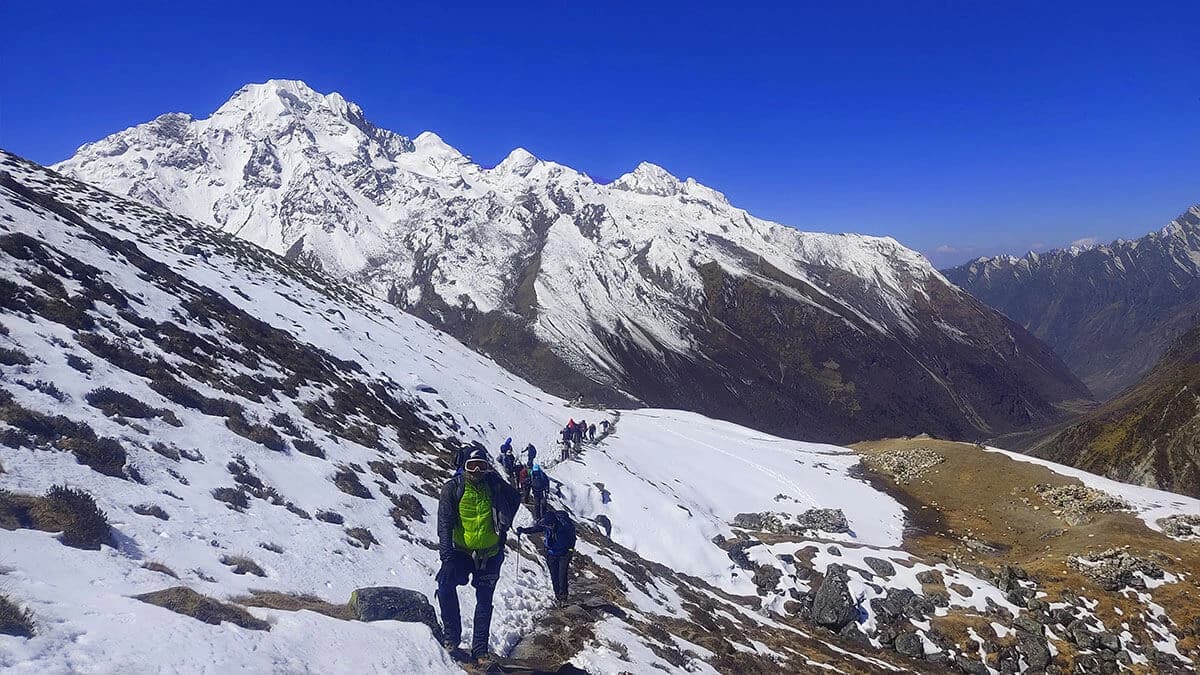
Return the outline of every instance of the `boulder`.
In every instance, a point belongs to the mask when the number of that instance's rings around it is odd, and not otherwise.
[[[924,646],[923,642],[918,634],[910,631],[902,633],[895,638],[894,645],[895,650],[900,654],[914,658],[920,658],[924,656]]]
[[[435,637],[440,641],[443,634],[434,609],[424,594],[413,590],[397,587],[367,587],[355,590],[350,597],[349,605],[356,618],[362,621],[394,620],[403,622],[422,623],[429,627]]]
[[[886,560],[875,557],[864,557],[864,561],[873,571],[881,576],[888,577],[895,575],[896,570],[893,564]]]
[[[923,584],[940,584],[944,583],[943,577],[940,571],[931,569],[922,571],[916,574],[917,581]]]
[[[1022,631],[1018,631],[1017,639],[1018,649],[1025,659],[1031,669],[1043,669],[1050,663],[1051,655],[1046,640],[1043,636]]]
[[[823,580],[815,593],[811,609],[812,620],[816,623],[836,631],[857,619],[858,613],[855,600],[849,590],[845,570],[839,565],[830,565]]]

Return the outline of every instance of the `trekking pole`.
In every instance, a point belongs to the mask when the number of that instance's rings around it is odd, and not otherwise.
[[[517,571],[517,577],[519,582],[520,576],[522,559],[521,552],[521,534],[522,533],[518,532],[517,537],[517,556],[518,560]]]

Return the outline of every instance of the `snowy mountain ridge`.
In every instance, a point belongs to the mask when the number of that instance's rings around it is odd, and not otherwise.
[[[622,392],[651,405],[677,405],[759,426],[769,424],[746,399],[793,400],[796,388],[856,390],[814,397],[805,420],[767,429],[791,434],[817,425],[825,439],[849,438],[838,418],[862,410],[885,434],[919,431],[889,412],[897,403],[892,393],[875,394],[873,383],[883,377],[916,379],[932,389],[946,420],[938,432],[962,434],[1013,428],[1054,414],[1056,401],[1087,396],[1086,391],[1036,346],[994,348],[1029,341],[985,310],[945,280],[922,256],[889,238],[809,233],[753,217],[710,188],[645,162],[606,186],[571,168],[515,150],[494,168],[483,168],[429,131],[409,139],[368,123],[360,108],[336,94],[321,95],[298,81],[274,80],[244,87],[206,120],[171,114],[82,147],[74,157],[54,167],[65,174],[218,227],[282,255],[322,267],[441,326],[519,373],[562,394],[620,401]],[[998,393],[979,400],[956,392],[987,389],[968,363],[985,360],[1015,384],[1019,403],[995,407]],[[749,292],[781,321],[762,338],[761,316],[739,316],[732,297]],[[748,362],[766,365],[753,377],[730,375]],[[693,394],[697,380],[708,381],[701,396]],[[879,351],[889,357],[858,362]]]

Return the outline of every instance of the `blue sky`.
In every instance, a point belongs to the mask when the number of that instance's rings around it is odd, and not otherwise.
[[[747,3],[524,3],[520,7],[343,2],[232,3],[55,3],[8,0],[1,4],[0,146],[46,164],[67,157],[79,145],[172,110],[206,116],[242,85],[275,77],[303,79],[321,92],[338,91],[360,104],[375,123],[412,136],[429,128],[484,165],[495,163],[516,146],[609,180],[645,159],[724,191],[733,202],[757,215],[806,229],[891,235],[943,265],[978,255],[1068,244],[1076,239],[1130,237],[1158,228],[1200,198],[1200,55],[1189,35],[1200,19],[1200,3],[944,2],[781,3],[772,9]]]

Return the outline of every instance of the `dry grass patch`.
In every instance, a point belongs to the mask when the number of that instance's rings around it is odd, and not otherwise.
[[[178,575],[170,568],[164,564],[151,561],[152,562],[147,562],[142,565],[143,568],[152,571],[167,575],[174,578],[179,579]]]
[[[264,570],[254,561],[246,556],[234,555],[225,555],[220,558],[220,562],[225,565],[230,567],[233,573],[240,575],[250,574],[261,577],[267,576]]]
[[[337,619],[350,621],[355,618],[348,605],[329,603],[315,596],[306,594],[292,594],[251,589],[251,595],[233,599],[233,601],[243,606],[258,607],[287,611],[310,610]]]
[[[270,624],[254,617],[244,609],[232,604],[226,604],[201,594],[187,587],[178,586],[158,591],[135,596],[135,599],[214,625],[218,625],[226,621],[250,630],[270,631]]]

